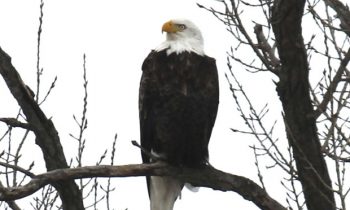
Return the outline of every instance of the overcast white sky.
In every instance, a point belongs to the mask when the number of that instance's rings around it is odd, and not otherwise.
[[[47,116],[51,117],[58,130],[68,159],[74,157],[77,146],[68,133],[78,133],[72,115],[81,116],[83,92],[82,83],[82,73],[83,53],[87,55],[88,97],[88,129],[85,136],[87,141],[84,157],[86,165],[94,165],[106,148],[110,148],[114,135],[118,134],[116,164],[141,163],[140,151],[131,145],[130,140],[139,140],[138,109],[138,89],[141,72],[141,64],[151,49],[155,47],[164,40],[161,29],[162,24],[172,18],[187,18],[196,23],[202,31],[205,41],[206,54],[216,58],[220,77],[220,104],[218,117],[210,144],[210,160],[213,166],[221,170],[250,178],[258,182],[253,153],[249,146],[255,143],[254,138],[232,133],[229,128],[245,127],[237,113],[224,75],[227,71],[226,62],[226,52],[229,48],[232,40],[222,24],[217,21],[211,14],[198,8],[195,3],[221,8],[221,4],[212,0],[200,0],[196,1],[184,0],[151,0],[147,1],[81,0],[46,0],[44,7],[44,18],[41,47],[41,66],[44,70],[42,81],[42,94],[47,90],[54,77],[58,77],[57,85],[46,103],[42,107]],[[0,0],[0,47],[12,57],[13,64],[20,73],[24,81],[34,90],[36,85],[36,56],[37,34],[40,0]],[[258,208],[235,193],[225,193],[202,188],[195,194],[184,189],[182,199],[176,203],[175,209],[201,209],[205,210],[220,209],[240,209],[253,210]],[[148,197],[144,178],[132,178],[114,179],[114,183],[117,188],[113,196],[113,208],[119,210],[127,208],[131,210],[141,210],[148,209]],[[238,74],[248,84],[253,83],[260,87],[247,91],[255,94],[255,101],[260,107],[266,103],[274,104],[278,102],[270,74],[261,74],[247,75],[243,69],[237,69]],[[13,117],[17,111],[17,105],[10,95],[2,79],[0,79],[0,117]],[[266,174],[265,178],[270,188],[269,194],[283,203],[286,195],[280,184],[281,175],[270,169]],[[26,157],[22,159],[24,167],[34,158],[40,160],[42,156],[40,151],[34,144],[34,140],[30,138],[25,145]],[[44,172],[43,163],[37,160],[35,169],[36,173]],[[277,120],[281,111],[277,107]],[[0,124],[0,131],[6,128]],[[26,210],[29,206],[21,206]]]

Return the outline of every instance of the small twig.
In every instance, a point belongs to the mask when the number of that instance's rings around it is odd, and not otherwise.
[[[115,190],[115,188],[111,188],[111,178],[108,178],[106,190],[104,190],[102,186],[101,187],[102,190],[105,191],[106,195],[106,204],[107,210],[110,210],[111,206],[110,208],[110,193]],[[109,160],[111,160],[110,164],[113,165],[114,165],[115,154],[116,150],[116,143],[118,135],[116,133],[114,139],[114,140],[112,144],[111,159]]]
[[[256,151],[257,150],[255,146],[254,144],[253,148],[255,159],[255,163],[258,174],[258,177],[262,187],[266,192],[266,188],[264,183],[263,176],[261,172],[258,159],[258,155]]]
[[[47,99],[50,94],[54,88],[57,81],[57,77],[56,75],[52,83],[51,84],[51,85],[46,93],[46,95],[45,95],[43,100],[38,104],[41,105],[47,100]]]
[[[31,172],[30,171],[18,166],[3,162],[0,162],[0,165],[5,167],[8,168],[12,168],[14,170],[21,172],[26,175],[32,178],[36,176],[36,175]]]
[[[35,97],[35,101],[37,102],[39,101],[40,85],[40,80],[43,70],[44,69],[40,68],[40,54],[41,36],[42,31],[43,15],[43,8],[44,4],[43,0],[41,0],[40,8],[39,25],[38,31],[37,34],[38,35],[37,38],[37,73],[36,71],[37,77],[37,87]]]
[[[317,119],[326,109],[328,104],[331,100],[334,93],[335,92],[338,85],[342,78],[342,76],[343,74],[346,69],[346,67],[350,61],[350,48],[349,48],[343,60],[342,60],[338,69],[335,76],[334,77],[326,92],[322,101],[317,108],[317,111],[316,109],[314,115]]]
[[[144,153],[147,156],[154,161],[166,161],[166,159],[160,156],[155,155],[148,151],[139,144],[138,143],[137,141],[133,140],[131,141],[132,145],[133,145],[139,148],[143,154]]]

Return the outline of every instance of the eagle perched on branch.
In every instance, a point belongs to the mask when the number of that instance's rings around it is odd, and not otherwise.
[[[160,157],[170,164],[177,166],[192,167],[199,167],[208,163],[208,144],[216,118],[219,100],[219,89],[217,67],[214,59],[204,54],[202,34],[196,25],[188,20],[176,19],[166,22],[162,27],[162,32],[166,32],[166,40],[146,57],[142,66],[143,73],[141,78],[139,94],[139,108],[141,143],[142,147],[156,156]],[[172,177],[160,177],[152,176],[147,177],[147,181],[151,210],[172,210],[175,202],[185,183]],[[143,163],[153,162],[150,157],[142,153]]]

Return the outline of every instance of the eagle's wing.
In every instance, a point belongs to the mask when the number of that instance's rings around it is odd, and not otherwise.
[[[152,141],[154,132],[152,127],[154,119],[154,113],[152,107],[156,97],[157,97],[157,91],[154,86],[155,82],[154,74],[152,72],[152,66],[153,52],[151,52],[146,58],[142,66],[142,70],[143,72],[141,78],[139,92],[139,110],[140,126],[141,146],[149,152],[151,152],[152,146]],[[150,163],[150,158],[146,154],[142,153],[142,159],[144,163]]]
[[[152,51],[145,59],[142,65],[142,74],[140,83],[139,94],[139,110],[140,130],[141,144],[142,148],[149,152],[153,151],[152,150],[152,141],[154,133],[153,127],[155,118],[154,114],[153,105],[156,98],[158,94],[156,89],[153,85],[156,83],[155,78],[156,80],[153,70],[153,66],[154,52]],[[143,163],[150,163],[150,157],[146,155],[143,151],[141,154]],[[147,187],[150,195],[150,178],[151,177],[147,176]]]
[[[208,117],[208,126],[205,128],[208,135],[206,139],[207,140],[206,145],[208,147],[209,142],[213,127],[214,127],[215,122],[217,115],[219,100],[219,84],[218,73],[215,59],[208,57],[206,57],[205,62],[201,64],[204,65],[202,69],[206,68],[207,74],[206,72],[207,77],[206,81],[207,81],[206,85],[203,89],[204,93],[207,97]]]

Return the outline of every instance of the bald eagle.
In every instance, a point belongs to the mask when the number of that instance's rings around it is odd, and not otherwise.
[[[139,93],[139,108],[141,143],[142,147],[165,160],[170,164],[181,167],[199,167],[208,163],[208,145],[216,117],[219,100],[219,91],[217,67],[214,59],[204,54],[202,34],[196,25],[189,20],[177,19],[166,22],[162,27],[162,32],[166,32],[166,40],[155,49],[151,51],[144,61],[142,68],[142,74]],[[181,181],[171,177],[160,177],[152,176],[147,178],[147,183],[150,200],[151,210],[171,210],[184,185]],[[153,162],[150,157],[142,153],[143,163]]]

